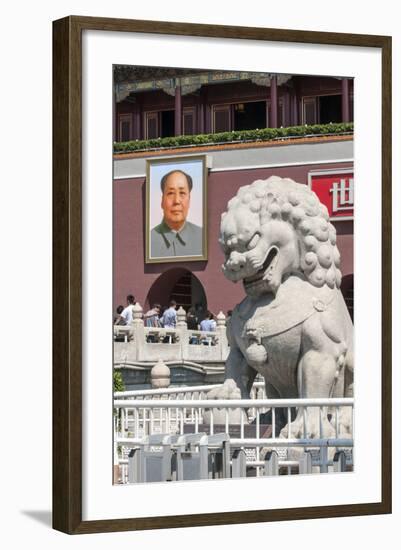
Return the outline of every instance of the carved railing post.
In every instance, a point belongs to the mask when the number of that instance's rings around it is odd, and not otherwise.
[[[164,388],[169,387],[170,383],[170,370],[166,364],[160,359],[152,368],[150,373],[151,383],[152,388]]]
[[[177,327],[187,327],[186,318],[186,313],[184,309],[183,309],[181,305],[177,312]]]
[[[225,361],[227,357],[228,351],[228,343],[226,329],[226,318],[223,312],[221,310],[216,318],[217,322],[217,326],[216,331],[218,335],[218,344],[220,347],[220,356],[221,360]]]
[[[133,315],[132,330],[135,349],[135,358],[140,361],[144,359],[145,351],[145,340],[143,316],[143,310],[139,303],[136,303],[133,307]]]
[[[186,313],[184,309],[183,309],[181,305],[177,312],[177,321],[176,328],[178,333],[180,346],[180,359],[188,359],[188,355],[189,337],[187,329],[186,317]]]

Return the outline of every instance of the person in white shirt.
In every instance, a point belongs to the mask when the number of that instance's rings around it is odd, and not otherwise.
[[[133,321],[133,308],[136,302],[134,296],[130,294],[130,295],[127,296],[127,307],[123,310],[121,314],[121,318],[124,320],[126,325],[131,325]]]

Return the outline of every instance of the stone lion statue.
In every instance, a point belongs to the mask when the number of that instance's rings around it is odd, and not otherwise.
[[[208,398],[248,398],[255,376],[259,373],[264,377],[268,398],[320,398],[353,396],[353,326],[341,292],[340,254],[336,244],[336,230],[330,222],[327,209],[307,186],[286,178],[272,176],[266,180],[258,180],[239,189],[237,195],[228,202],[228,211],[222,214],[220,243],[225,256],[223,270],[226,277],[234,283],[242,282],[246,295],[243,301],[235,307],[229,326],[230,351],[226,364],[225,383],[208,394]],[[291,425],[291,437],[319,438],[319,410],[313,407],[298,411]],[[351,432],[350,407],[344,407],[339,419],[339,430],[342,437]],[[330,420],[330,411],[324,411],[322,421],[323,437],[332,437],[336,431]],[[282,422],[281,436],[285,437],[288,433],[287,417]],[[307,419],[307,430],[304,434],[303,416]]]

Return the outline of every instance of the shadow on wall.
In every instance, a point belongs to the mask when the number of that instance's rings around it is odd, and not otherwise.
[[[353,274],[343,276],[341,284],[341,291],[344,297],[345,302],[348,310],[350,314],[352,321],[354,321],[353,316],[354,310],[353,312],[354,294],[354,278]]]

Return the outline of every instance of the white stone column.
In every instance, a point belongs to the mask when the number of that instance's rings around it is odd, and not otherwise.
[[[145,349],[145,340],[144,327],[143,314],[143,310],[139,303],[136,303],[133,307],[133,317],[132,328],[133,338],[135,349],[135,359],[139,361],[144,360]]]
[[[220,348],[220,354],[221,360],[225,361],[227,357],[229,349],[228,344],[227,335],[226,318],[223,312],[221,310],[216,318],[217,320],[217,327],[216,329],[218,337],[218,344]]]
[[[180,346],[180,359],[188,359],[188,355],[189,337],[187,329],[186,317],[186,313],[184,309],[180,307],[177,312],[177,321],[176,328],[178,333]]]

